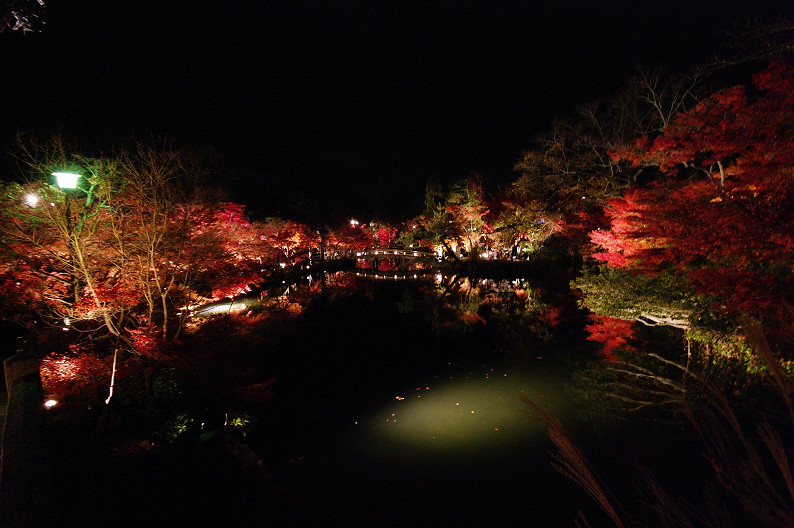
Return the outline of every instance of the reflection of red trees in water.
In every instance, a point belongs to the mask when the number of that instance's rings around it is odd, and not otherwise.
[[[220,398],[229,398],[244,387],[252,387],[265,382],[268,378],[257,366],[261,361],[261,351],[265,341],[262,329],[268,324],[264,317],[251,315],[222,315],[206,321],[198,331],[186,335],[178,346],[174,347],[174,359],[173,364],[177,369],[178,380],[187,387],[193,387],[200,391],[210,391]]]
[[[565,306],[548,306],[542,313],[544,320],[549,327],[553,327],[559,325],[563,320],[563,315],[565,311]]]
[[[586,329],[589,335],[586,340],[597,342],[602,344],[602,348],[601,352],[608,361],[618,361],[614,353],[618,350],[636,350],[629,343],[633,335],[633,321],[624,320],[601,316],[595,314],[591,314],[587,317],[590,323],[586,325]]]
[[[378,262],[378,271],[397,271],[399,268],[396,261],[392,260],[387,260]]]
[[[399,271],[399,266],[397,261],[393,259],[358,259],[356,267],[364,270],[381,271],[388,272]],[[377,262],[377,267],[374,266]]]
[[[276,293],[264,302],[261,309],[216,316],[211,319],[191,322],[178,340],[165,341],[155,327],[146,326],[127,330],[134,352],[124,351],[119,353],[115,380],[116,386],[128,390],[128,394],[138,394],[166,368],[174,368],[174,380],[186,394],[212,394],[215,399],[246,404],[259,404],[271,396],[272,375],[261,353],[271,346],[275,334],[291,331],[293,323],[304,308],[319,296],[334,298],[366,288],[367,282],[343,273],[327,274],[325,279],[290,287],[288,294]],[[107,397],[113,362],[113,352],[102,354],[92,351],[90,345],[70,345],[68,352],[51,354],[43,359],[40,370],[44,392],[47,398],[83,403],[97,402]]]

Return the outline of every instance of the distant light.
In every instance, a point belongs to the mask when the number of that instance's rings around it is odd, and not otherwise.
[[[80,175],[75,173],[65,172],[53,172],[52,174],[56,177],[57,181],[59,187],[63,189],[75,189],[77,186],[77,182]]]
[[[351,226],[355,226],[359,225],[359,222],[357,220],[353,219],[350,220],[350,224]]]
[[[282,263],[279,264],[281,268],[285,268],[286,264],[282,262]]]
[[[39,200],[38,196],[32,193],[26,195],[25,200],[25,201],[30,207],[34,207],[38,204]]]
[[[51,408],[57,405],[58,401],[53,399],[50,399],[44,402],[44,406],[47,408]]]

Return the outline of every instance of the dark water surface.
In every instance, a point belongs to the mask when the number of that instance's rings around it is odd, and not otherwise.
[[[312,524],[477,526],[492,525],[569,526],[587,499],[571,482],[550,467],[551,446],[542,425],[532,419],[518,394],[526,394],[560,419],[575,418],[575,409],[564,387],[576,365],[591,356],[577,321],[560,322],[554,336],[528,312],[550,308],[543,301],[557,304],[557,312],[573,309],[566,296],[549,297],[517,281],[469,281],[445,294],[446,283],[369,282],[355,293],[306,310],[298,330],[282,344],[274,399],[251,446],[264,457],[272,473],[275,506],[267,519],[282,524],[305,522]],[[518,298],[527,288],[536,301]],[[467,313],[483,314],[482,320],[467,319]],[[563,316],[576,319],[575,312]]]
[[[93,430],[103,417],[59,414],[53,436],[56,478],[65,526],[573,526],[581,509],[592,526],[599,526],[604,516],[575,484],[551,468],[551,444],[542,425],[532,418],[518,396],[523,392],[578,433],[577,404],[567,389],[573,372],[599,357],[592,343],[585,340],[584,318],[566,288],[520,280],[491,280],[439,277],[413,281],[389,281],[338,275],[301,300],[300,314],[284,320],[258,355],[274,379],[272,399],[250,411],[253,425],[241,445],[202,433],[200,442],[129,449],[109,448]],[[238,466],[247,457],[262,461],[258,467]]]

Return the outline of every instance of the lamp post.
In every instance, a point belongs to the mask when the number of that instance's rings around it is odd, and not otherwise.
[[[70,204],[68,191],[78,189],[78,182],[81,175],[76,173],[68,172],[53,172],[52,175],[55,176],[59,188],[64,190],[66,222],[70,259],[74,258],[73,251],[76,255],[78,249],[71,220]],[[118,347],[115,347],[114,352],[109,391],[105,404],[109,404],[112,398],[115,384],[115,375],[117,363]],[[84,190],[87,196],[85,206],[89,207],[93,200],[93,190],[96,183],[89,180],[90,187]],[[74,301],[77,302],[79,293],[77,276],[74,272],[74,264],[72,264],[73,269],[72,280],[74,291]],[[82,231],[83,223],[85,220],[85,208],[79,216],[77,228],[78,234]],[[68,318],[65,318],[65,324],[68,325]]]
[[[74,271],[74,257],[73,253],[75,245],[72,221],[71,217],[69,193],[68,191],[76,189],[80,175],[72,172],[53,172],[52,175],[54,176],[59,187],[64,192],[65,216],[66,225],[67,245],[71,268],[71,284],[73,291],[73,297],[72,301],[76,304],[78,300],[78,291],[77,276]],[[68,330],[69,322],[69,318],[64,318],[64,330]]]
[[[64,193],[65,210],[67,226],[67,232],[69,240],[70,249],[72,242],[72,230],[70,208],[69,191],[79,188],[77,186],[80,175],[76,173],[68,172],[53,172],[52,175],[55,176],[58,186]]]
[[[59,188],[64,191],[64,198],[66,214],[67,228],[67,232],[71,243],[72,232],[69,195],[68,191],[70,190],[77,189],[77,185],[80,175],[72,172],[53,172],[52,174],[56,179]]]
[[[80,175],[76,173],[68,172],[53,172],[52,175],[55,176],[58,186],[61,190],[66,191],[72,190],[77,188],[77,185]],[[67,221],[70,225],[69,197],[68,192],[64,192],[64,197],[67,217]],[[71,229],[69,229],[69,234],[71,239]]]

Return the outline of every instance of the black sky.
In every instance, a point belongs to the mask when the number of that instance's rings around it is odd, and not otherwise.
[[[570,112],[583,102],[612,94],[638,66],[668,65],[674,68],[703,60],[720,41],[718,33],[743,18],[774,13],[791,2],[605,1],[578,2],[418,1],[309,2],[140,0],[48,0],[46,29],[38,34],[0,33],[3,84],[1,141],[8,148],[17,129],[45,133],[62,126],[66,136],[87,145],[114,143],[118,137],[168,134],[188,143],[211,145],[223,152],[230,168],[225,185],[243,191],[237,199],[265,213],[292,215],[303,205],[322,208],[322,213],[411,214],[428,177],[451,181],[478,170],[493,185],[510,181],[512,165],[554,118]]]

